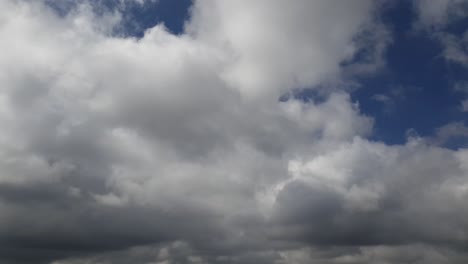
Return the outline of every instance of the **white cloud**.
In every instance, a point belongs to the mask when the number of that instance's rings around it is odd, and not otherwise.
[[[454,139],[459,139],[468,138],[468,129],[463,122],[453,122],[445,125],[437,129],[434,137],[429,139],[429,141],[433,144],[442,146],[447,143]]]
[[[468,112],[468,99],[464,100],[463,100],[461,104],[461,110],[464,112]]]
[[[190,34],[203,41],[227,50],[232,62],[222,73],[223,79],[227,81],[229,85],[241,90],[242,94],[246,96],[260,96],[265,97],[267,93],[276,96],[291,88],[301,88],[314,86],[330,78],[335,78],[339,71],[339,62],[350,58],[358,48],[357,42],[351,41],[352,37],[361,30],[365,29],[373,17],[373,6],[372,1],[356,1],[343,3],[335,1],[297,1],[293,3],[285,1],[197,1],[194,6],[193,19],[188,26]]]
[[[444,48],[443,55],[449,61],[455,62],[465,66],[468,66],[468,56],[466,53],[466,48],[468,45],[468,31],[462,32],[461,35],[454,34],[447,30],[447,26],[455,23],[466,17],[468,14],[468,2],[465,0],[442,0],[438,1],[422,0],[414,1],[415,5],[415,8],[418,19],[416,23],[416,28],[427,30],[432,36],[442,44]]]
[[[444,47],[444,57],[448,60],[457,63],[464,66],[468,66],[468,55],[466,51],[468,47],[468,30],[461,36],[457,36],[453,34],[445,33],[439,33],[438,38]]]
[[[452,21],[464,16],[467,14],[466,4],[466,0],[441,0],[437,1],[423,0],[416,0],[414,2],[419,20],[417,21],[421,26],[426,27],[438,27],[446,25]]]

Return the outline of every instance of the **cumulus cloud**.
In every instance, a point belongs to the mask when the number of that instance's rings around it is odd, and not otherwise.
[[[421,262],[434,255],[441,256],[441,263],[466,258],[461,250],[467,242],[468,153],[466,149],[452,150],[435,146],[416,138],[401,146],[390,146],[366,139],[372,132],[373,119],[362,114],[347,91],[327,89],[323,101],[317,102],[293,98],[278,100],[281,96],[295,89],[312,88],[325,83],[346,83],[346,78],[367,70],[349,70],[364,65],[377,65],[388,37],[359,38],[375,24],[376,4],[372,1],[195,1],[184,34],[173,35],[161,24],[148,29],[142,38],[124,37],[115,33],[125,10],[118,9],[97,14],[90,3],[82,2],[63,15],[43,1],[6,0],[0,3],[0,102],[0,263],[308,263],[315,260],[325,263],[370,263],[392,260],[394,254],[404,261],[409,248],[416,247],[415,257]],[[374,55],[364,62],[355,60],[356,53],[365,50]]]
[[[359,50],[369,54],[381,54],[388,40],[386,32],[375,20],[377,2],[363,1],[340,3],[333,1],[299,1],[292,4],[285,1],[256,1],[247,5],[245,1],[229,1],[225,2],[213,1],[196,1],[193,10],[194,16],[188,27],[188,32],[197,38],[217,46],[221,46],[230,50],[233,62],[221,75],[229,84],[238,88],[247,96],[261,95],[265,98],[265,93],[276,93],[295,87],[303,88],[315,85],[339,74],[341,62],[352,59],[353,55]],[[375,55],[369,61],[379,60],[380,56]],[[371,48],[369,42],[373,44],[372,52],[366,50]],[[358,33],[367,32],[365,36]]]

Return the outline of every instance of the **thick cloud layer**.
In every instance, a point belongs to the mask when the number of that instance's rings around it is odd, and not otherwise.
[[[83,1],[64,15],[40,1],[5,0],[0,2],[0,179],[0,263],[172,263],[432,263],[465,263],[468,243],[468,153],[466,149],[450,150],[419,138],[409,138],[406,145],[390,146],[366,139],[372,132],[373,119],[360,113],[358,103],[352,101],[346,88],[355,85],[347,78],[356,74],[368,73],[382,66],[382,55],[389,40],[388,32],[375,18],[380,2],[367,0],[345,1],[195,1],[185,33],[177,36],[170,33],[161,24],[147,30],[141,39],[120,37],[113,34],[122,20],[121,9],[96,14],[94,4]],[[301,88],[314,88],[321,96],[320,100],[304,101],[293,94]]]

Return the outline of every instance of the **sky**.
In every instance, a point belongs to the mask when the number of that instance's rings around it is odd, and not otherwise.
[[[0,264],[383,264],[465,264],[468,259],[468,0],[119,0],[0,0]]]

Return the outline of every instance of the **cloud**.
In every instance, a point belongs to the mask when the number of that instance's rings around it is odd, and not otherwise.
[[[468,83],[463,81],[458,81],[460,82],[455,83],[454,88],[455,92],[459,93],[465,98],[467,97],[468,93]],[[468,99],[462,99],[461,103],[460,104],[460,110],[463,112],[468,112]]]
[[[452,34],[445,34],[441,33],[439,37],[440,41],[444,47],[444,57],[448,60],[459,64],[463,66],[468,66],[468,55],[466,51],[468,44],[468,31],[461,36],[456,36]]]
[[[396,105],[408,99],[408,96],[412,95],[412,94],[420,92],[422,88],[421,87],[404,85],[392,85],[387,87],[388,92],[375,94],[370,97],[370,99],[382,104],[383,109],[385,114],[392,114],[396,109]]]
[[[463,100],[461,104],[461,110],[464,112],[468,112],[468,99],[464,100]]]
[[[464,17],[466,15],[467,9],[466,1],[462,0],[445,0],[437,1],[421,0],[417,0],[413,2],[417,12],[418,19],[417,23],[423,27],[442,27],[449,23]]]
[[[188,32],[196,37],[213,45],[228,48],[231,52],[231,58],[235,61],[222,73],[223,77],[229,84],[238,88],[246,96],[266,96],[265,93],[275,93],[287,91],[291,87],[301,88],[314,86],[338,74],[340,70],[340,62],[351,59],[357,51],[368,47],[369,43],[382,45],[375,49],[378,54],[385,46],[373,38],[379,39],[385,44],[387,39],[383,28],[379,28],[375,22],[375,3],[368,1],[358,1],[347,3],[332,1],[320,2],[298,1],[293,4],[282,1],[258,1],[248,4],[244,1],[235,2],[231,1],[222,2],[214,1],[196,1],[193,10],[193,18],[188,27]],[[367,34],[367,39],[357,34],[368,30],[373,33]]]
[[[457,250],[466,244],[467,151],[436,147],[416,138],[404,145],[390,146],[366,139],[372,132],[372,118],[364,115],[348,93],[337,89],[326,90],[323,102],[311,102],[298,99],[278,100],[292,90],[332,83],[346,82],[348,77],[363,72],[348,70],[357,65],[373,65],[375,58],[365,61],[353,60],[358,52],[375,44],[375,37],[365,41],[358,37],[375,23],[376,6],[373,1],[334,2],[288,1],[196,1],[184,33],[175,36],[160,24],[147,30],[142,38],[124,37],[114,34],[125,10],[109,11],[97,15],[86,1],[62,15],[41,1],[0,1],[0,50],[0,148],[0,263],[306,263],[318,259],[325,263],[386,260],[389,254],[401,254],[406,245],[423,244],[417,258],[424,260],[447,247],[447,259],[464,259]],[[372,250],[386,253],[372,255]],[[334,250],[322,252],[324,246]]]
[[[466,223],[448,220],[446,215],[460,214],[458,219],[464,218],[467,212],[462,202],[466,194],[466,169],[464,165],[467,151],[455,151],[429,146],[415,139],[402,146],[392,147],[359,139],[355,139],[352,143],[340,146],[336,149],[309,160],[290,161],[289,171],[292,177],[279,194],[277,200],[277,213],[282,225],[278,231],[282,235],[316,244],[331,245],[360,245],[424,243],[446,244],[451,243],[462,245],[467,242],[463,230]],[[447,219],[441,225],[440,219]]]
[[[393,110],[395,106],[395,103],[393,98],[387,95],[383,94],[376,94],[372,96],[371,99],[377,102],[382,103],[386,113],[391,113]]]
[[[463,20],[468,14],[468,3],[463,0],[444,0],[438,1],[420,0],[414,2],[417,19],[415,26],[420,29],[427,30],[431,36],[441,43],[443,47],[443,55],[446,60],[460,64],[464,66],[468,66],[468,56],[466,53],[466,48],[468,44],[468,32],[466,31],[459,34],[455,34],[446,28],[450,25],[453,25]]]
[[[465,141],[468,139],[468,129],[463,122],[453,122],[445,125],[437,129],[436,134],[433,138],[429,139],[433,145],[434,144],[444,146],[453,145],[458,148],[459,147],[464,147],[468,142]]]

